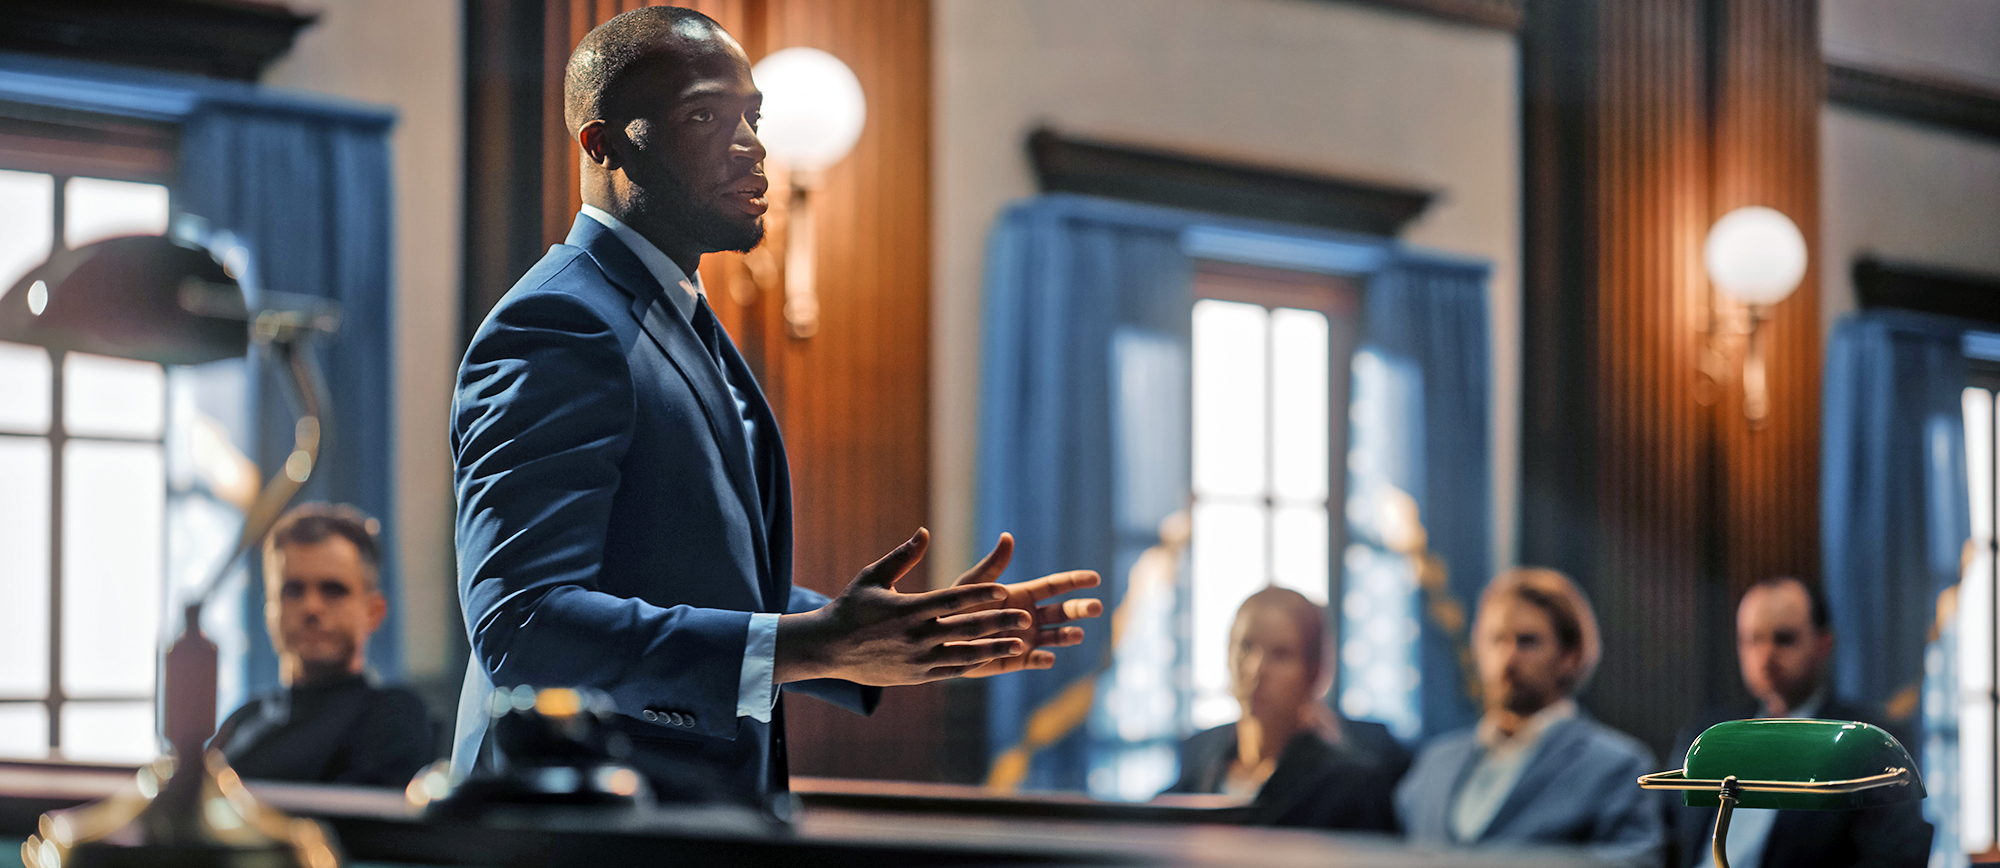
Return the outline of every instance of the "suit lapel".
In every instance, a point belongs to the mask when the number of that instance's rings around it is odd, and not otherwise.
[[[1577,716],[1554,723],[1533,748],[1534,752],[1511,789],[1481,835],[1482,839],[1501,829],[1535,801],[1540,792],[1559,778],[1564,763],[1576,753],[1577,744],[1584,736],[1582,712],[1578,711]]]
[[[639,259],[616,236],[593,219],[579,215],[567,242],[584,250],[610,280],[632,299],[629,309],[643,330],[689,385],[718,444],[732,487],[756,533],[760,586],[768,608],[773,580],[768,540],[767,519],[752,468],[750,447],[727,382],[691,325],[662,295],[664,291]]]

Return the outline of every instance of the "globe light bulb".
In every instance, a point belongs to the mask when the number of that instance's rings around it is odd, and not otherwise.
[[[1716,222],[1707,235],[1703,251],[1706,271],[1717,290],[1748,305],[1773,305],[1787,297],[1797,288],[1807,269],[1807,246],[1802,233],[1790,219],[1777,210],[1760,205],[1733,210]]]
[[[853,72],[835,56],[816,48],[794,47],[772,53],[754,65],[751,76],[764,95],[758,134],[770,159],[789,168],[810,171],[826,168],[844,158],[857,142],[866,118],[865,96]]]

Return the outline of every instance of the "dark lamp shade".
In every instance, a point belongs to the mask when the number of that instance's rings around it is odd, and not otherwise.
[[[1727,721],[1709,728],[1696,739],[1686,756],[1685,775],[1688,780],[1719,780],[1733,775],[1745,786],[1737,807],[1806,810],[1837,810],[1867,807],[1921,799],[1926,796],[1916,765],[1905,748],[1888,732],[1864,722],[1783,718]],[[1758,792],[1758,783],[1829,784],[1878,776],[1895,769],[1908,770],[1908,782],[1842,792]],[[1696,807],[1718,807],[1716,788],[1683,790],[1685,805]]]
[[[109,239],[58,254],[17,282],[0,299],[0,340],[157,363],[187,365],[244,356],[249,338],[242,287],[206,249],[162,236],[132,236]]]

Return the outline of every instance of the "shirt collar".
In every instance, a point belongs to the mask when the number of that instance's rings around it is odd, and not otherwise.
[[[1787,717],[1804,719],[1816,718],[1825,703],[1826,693],[1824,685],[1812,694],[1809,698],[1790,713]]]
[[[1555,724],[1576,716],[1577,708],[1573,700],[1565,697],[1530,715],[1519,730],[1510,736],[1501,733],[1491,715],[1483,716],[1476,729],[1476,735],[1480,744],[1490,750],[1503,745],[1519,745],[1524,746],[1534,744],[1546,730]]]
[[[607,212],[590,204],[582,204],[581,212],[604,226],[633,252],[663,289],[667,289],[664,295],[686,319],[692,320],[695,311],[696,299],[704,290],[698,273],[691,278],[669,257],[635,230]],[[677,287],[681,292],[670,291]]]

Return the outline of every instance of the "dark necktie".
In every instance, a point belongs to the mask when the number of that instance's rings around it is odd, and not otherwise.
[[[696,294],[697,304],[691,323],[709,354],[715,361],[727,381],[727,368],[721,348],[721,328],[703,294]]]

